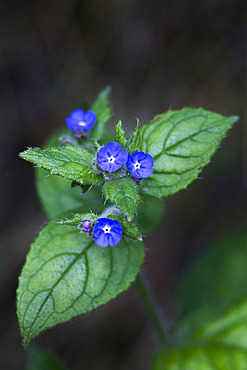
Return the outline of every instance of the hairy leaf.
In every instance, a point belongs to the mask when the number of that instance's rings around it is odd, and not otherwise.
[[[105,129],[106,125],[112,114],[111,112],[109,94],[110,96],[110,90],[112,90],[108,87],[106,88],[100,92],[94,103],[91,107],[90,109],[96,113],[97,114],[97,118],[96,122],[90,131],[90,135],[93,139],[98,140],[103,136]]]
[[[98,248],[92,239],[71,226],[58,225],[59,218],[51,221],[43,229],[36,240],[32,245],[20,277],[17,293],[17,310],[19,323],[25,346],[29,344],[39,333],[58,324],[69,320],[79,315],[90,311],[108,302],[127,289],[135,279],[144,258],[143,242],[129,240],[124,237],[117,247]]]
[[[131,139],[129,141],[127,146],[130,153],[134,153],[133,152],[138,150],[141,143],[141,131],[140,127],[139,118],[137,121],[137,125],[135,130],[132,135]]]
[[[136,209],[137,202],[139,201],[139,197],[137,187],[135,183],[131,180],[127,178],[121,178],[106,182],[103,188],[106,200],[110,200],[113,204],[114,203],[127,215],[128,221],[132,221],[131,220]]]
[[[115,129],[115,136],[114,140],[119,143],[122,147],[124,150],[126,147],[127,141],[124,129],[123,128],[122,123],[123,122],[119,121],[116,126]]]
[[[149,123],[142,127],[142,141],[141,150],[152,155],[154,160],[154,173],[150,178],[142,180],[147,192],[151,195],[159,197],[167,196],[187,187],[198,175],[201,171],[203,167],[209,163],[211,157],[234,122],[237,121],[238,117],[224,117],[221,115],[201,109],[185,108],[179,111],[169,111],[166,113],[158,115]]]
[[[92,154],[83,149],[69,145],[64,146],[66,147],[52,147],[44,150],[39,148],[30,148],[19,155],[24,159],[35,164],[39,167],[47,170],[53,175],[58,175],[81,184],[96,184],[100,183],[103,179],[102,174],[95,170],[94,170],[92,162],[94,158]]]

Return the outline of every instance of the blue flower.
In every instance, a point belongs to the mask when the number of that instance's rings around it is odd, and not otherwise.
[[[136,178],[145,178],[150,177],[153,173],[153,168],[154,162],[152,156],[141,151],[132,154],[131,157],[129,154],[128,157],[127,163],[126,165],[128,169],[132,176]]]
[[[119,222],[117,220],[113,220],[108,218],[99,218],[93,229],[94,241],[98,246],[103,248],[108,246],[108,245],[112,246],[116,246],[121,240],[123,231],[123,229]]]
[[[97,156],[98,166],[103,170],[111,173],[112,172],[116,171],[126,164],[128,158],[128,154],[126,150],[122,149],[120,144],[116,142],[110,142],[105,145],[105,147],[100,148],[100,149]]]
[[[69,128],[70,129],[76,133],[79,137],[82,136],[83,132],[86,131],[90,130],[96,121],[97,116],[95,112],[91,111],[85,112],[81,109],[77,109],[73,111],[72,111],[69,117],[66,118],[66,123]]]

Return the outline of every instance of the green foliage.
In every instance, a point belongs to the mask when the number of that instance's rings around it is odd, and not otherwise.
[[[17,310],[19,323],[25,346],[29,344],[39,333],[55,325],[69,320],[79,315],[90,311],[107,303],[129,287],[138,273],[144,257],[144,250],[142,242],[123,238],[117,247],[100,248],[85,234],[70,226],[57,225],[58,218],[49,222],[47,226],[43,228],[36,240],[32,245],[20,277],[17,293]]]
[[[181,341],[181,338],[186,338],[191,341],[200,341],[207,342],[211,344],[221,344],[227,346],[236,346],[247,351],[247,299],[245,297],[227,306],[229,307],[214,309],[210,308],[198,310],[183,320],[180,324],[178,330],[177,336]]]
[[[97,184],[102,182],[103,178],[102,174],[98,171],[94,169],[92,162],[94,158],[94,156],[86,150],[68,144],[64,147],[53,147],[43,150],[39,148],[31,148],[19,154],[22,158],[35,164],[39,167],[48,170],[52,174],[61,176],[76,182],[80,184]]]
[[[28,350],[28,359],[27,364],[25,370],[66,370],[67,368],[61,361],[57,356],[47,351],[36,346],[31,346]]]
[[[36,186],[39,197],[45,211],[49,218],[57,217],[57,216],[70,210],[78,209],[82,212],[85,212],[92,208],[96,212],[102,212],[104,207],[101,195],[101,191],[95,187],[91,189],[85,194],[82,193],[82,189],[78,187],[73,188],[68,180],[58,176],[52,176],[48,175],[47,171],[39,168],[35,169],[36,181]]]
[[[179,343],[171,348],[167,348],[156,355],[153,365],[153,370],[166,369],[212,369],[232,369],[241,370],[247,368],[247,316],[246,279],[247,237],[246,230],[217,240],[204,254],[202,258],[198,261],[182,276],[178,291],[178,295],[182,302],[184,310],[188,311],[198,307],[202,307],[182,320],[173,339],[173,343]]]
[[[116,126],[115,129],[115,136],[114,141],[118,142],[122,147],[124,150],[126,147],[127,141],[124,129],[123,128],[122,123],[123,122],[119,121]]]
[[[127,216],[128,221],[132,220],[134,212],[136,211],[136,205],[140,198],[138,193],[137,186],[133,181],[127,178],[120,178],[109,181],[103,186],[103,190],[105,195],[106,200],[109,200],[122,210]]]
[[[108,87],[101,91],[93,104],[90,109],[96,113],[97,114],[97,118],[96,122],[93,127],[90,131],[90,136],[96,140],[99,140],[104,134],[106,125],[112,114],[110,106],[110,100],[109,98],[111,89]]]
[[[231,302],[237,298],[246,295],[247,289],[247,276],[246,271],[247,249],[247,232],[244,230],[240,232],[220,238],[211,245],[207,247],[203,255],[187,268],[180,278],[176,291],[176,295],[182,306],[183,312],[189,312],[198,308],[205,306],[222,304]]]
[[[131,154],[139,149],[141,142],[141,132],[139,120],[137,120],[137,125],[135,130],[132,135],[132,136],[129,141],[127,146],[128,150],[130,153]]]
[[[213,113],[202,109],[186,108],[179,111],[169,111],[166,113],[158,115],[149,123],[142,127],[142,141],[141,150],[152,155],[154,160],[154,172],[151,177],[143,181],[146,191],[151,195],[159,197],[171,195],[182,189],[186,188],[198,175],[201,171],[203,167],[209,163],[211,157],[234,122],[237,121],[238,117],[232,117],[226,118],[219,114]]]
[[[156,355],[153,365],[153,370],[166,369],[223,369],[232,369],[241,370],[247,368],[247,299],[245,298],[226,309],[221,309],[216,311],[210,310],[200,310],[183,321],[180,325],[174,341],[179,343],[171,348],[167,348]]]
[[[155,370],[234,370],[242,370],[247,368],[247,352],[234,346],[215,345],[199,344],[195,343],[177,348],[166,349],[158,353],[154,359],[152,369]]]

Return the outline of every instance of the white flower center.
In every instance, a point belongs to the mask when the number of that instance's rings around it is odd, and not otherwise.
[[[105,233],[110,233],[111,229],[110,226],[106,225],[103,229],[104,233],[107,234]]]
[[[136,169],[140,169],[141,165],[141,163],[137,162],[134,164],[134,168]]]
[[[82,127],[86,126],[86,122],[82,121],[81,121],[77,123],[79,124],[78,125]]]
[[[115,158],[112,156],[110,157],[108,157],[108,162],[110,163],[114,163],[115,162]]]

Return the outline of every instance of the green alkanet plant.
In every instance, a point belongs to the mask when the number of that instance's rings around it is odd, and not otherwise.
[[[117,123],[114,136],[105,127],[111,115],[108,88],[101,92],[88,112],[76,108],[65,121],[69,129],[61,131],[47,142],[44,149],[30,148],[20,154],[20,157],[36,165],[37,187],[41,201],[50,220],[32,245],[21,274],[17,294],[17,313],[25,347],[38,335],[45,330],[105,304],[127,289],[135,280],[140,299],[146,307],[152,324],[162,342],[164,342],[165,331],[146,286],[145,281],[139,272],[144,259],[144,247],[142,237],[156,227],[162,215],[163,206],[160,199],[184,189],[195,179],[209,161],[230,128],[239,117],[226,117],[203,109],[186,108],[157,115],[148,123],[140,126],[139,120],[131,137],[127,138],[121,120]]]

